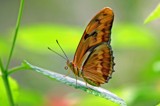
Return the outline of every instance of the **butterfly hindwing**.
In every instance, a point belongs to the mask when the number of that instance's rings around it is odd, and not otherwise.
[[[86,59],[84,64],[83,65],[82,72],[82,76],[86,81],[88,83],[92,85],[99,86],[101,85],[99,84],[103,84],[107,82],[108,82],[108,81],[111,76],[113,69],[113,64],[114,66],[113,60],[112,51],[110,47],[107,43],[101,43],[101,44],[95,47],[89,55],[87,59]]]

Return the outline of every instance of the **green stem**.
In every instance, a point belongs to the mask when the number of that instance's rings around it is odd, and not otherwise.
[[[22,15],[22,12],[24,4],[24,0],[21,0],[20,9],[19,7],[19,12],[17,20],[16,27],[14,35],[14,37],[11,49],[7,63],[6,67],[6,71],[8,69],[11,59],[15,45],[16,40],[18,33],[19,28]]]
[[[11,59],[15,45],[15,44],[17,37],[19,28],[22,15],[22,12],[24,4],[24,0],[21,0],[21,3],[19,9],[18,18],[17,19],[15,31],[13,41],[10,52],[9,57],[7,61],[6,68],[4,69],[1,59],[0,60],[0,65],[2,74],[2,78],[5,86],[8,98],[10,105],[10,106],[14,106],[14,102],[10,86],[8,78],[8,69]]]
[[[4,73],[5,72],[4,69],[2,62],[2,59],[0,57],[0,64],[1,72]]]
[[[14,106],[14,103],[11,91],[8,79],[8,75],[7,71],[5,71],[0,57],[0,65],[2,74],[2,78],[4,83],[4,85],[6,89],[6,91],[10,105],[10,106]]]
[[[20,66],[15,67],[8,71],[8,75],[9,75],[17,71],[26,70],[27,69],[31,69],[25,66],[26,65],[22,65]]]

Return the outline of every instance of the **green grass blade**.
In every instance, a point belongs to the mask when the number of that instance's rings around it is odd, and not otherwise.
[[[16,27],[14,35],[13,41],[10,52],[9,56],[6,67],[6,70],[8,70],[8,67],[10,63],[13,52],[15,45],[15,44],[17,37],[20,25],[20,23],[22,15],[24,3],[24,0],[21,0],[21,4],[20,4],[18,16],[17,20]]]
[[[77,85],[76,83],[76,79],[71,78],[67,76],[54,72],[49,71],[45,69],[37,67],[37,66],[32,65],[29,63],[25,61],[24,62],[23,64],[29,65],[27,66],[31,68],[29,69],[31,69],[41,74],[43,74],[43,75],[56,80],[61,82],[65,84],[76,88],[77,89],[79,89],[91,94],[93,94],[93,95],[101,97],[111,101],[117,104],[120,104],[122,106],[126,106],[126,104],[123,99],[120,98],[114,94],[107,90],[100,87],[97,87],[89,85],[89,83],[86,87],[86,83],[79,80],[77,80]]]
[[[156,7],[154,11],[152,11],[152,13],[148,16],[144,22],[144,23],[148,23],[156,19],[160,18],[160,2],[157,7]]]

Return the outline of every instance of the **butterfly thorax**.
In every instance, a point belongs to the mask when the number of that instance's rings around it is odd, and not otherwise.
[[[67,62],[67,66],[72,70],[75,75],[80,76],[80,73],[78,72],[80,72],[74,63],[69,61],[68,59]]]

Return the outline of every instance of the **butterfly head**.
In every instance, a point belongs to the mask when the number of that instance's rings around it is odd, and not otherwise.
[[[79,70],[78,69],[74,64],[74,63],[68,60],[67,59],[67,63],[66,61],[67,66],[65,66],[66,71],[68,68],[73,71],[74,74],[78,76],[80,76]]]

